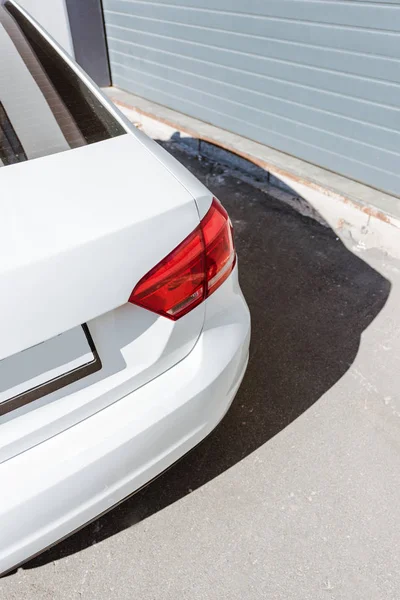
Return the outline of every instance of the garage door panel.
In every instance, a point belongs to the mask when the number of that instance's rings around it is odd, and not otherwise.
[[[376,147],[367,145],[353,139],[341,136],[319,128],[308,126],[303,123],[258,109],[250,106],[244,106],[238,102],[217,95],[210,90],[206,91],[202,86],[191,87],[191,82],[186,76],[180,83],[176,80],[172,81],[167,77],[151,75],[148,70],[130,69],[115,65],[115,75],[122,77],[128,81],[134,76],[135,82],[140,81],[151,86],[159,86],[167,91],[180,95],[184,94],[189,100],[212,107],[221,114],[225,112],[240,120],[244,108],[253,123],[257,124],[259,128],[269,132],[280,132],[284,135],[291,138],[295,136],[305,139],[317,149],[324,147],[334,148],[357,160],[369,163],[381,164],[390,170],[398,167],[398,155]],[[285,151],[289,151],[289,147],[285,147]]]
[[[354,54],[349,52],[320,47],[316,48],[308,45],[254,37],[249,35],[239,35],[224,31],[195,27],[189,27],[179,24],[147,19],[134,19],[131,28],[127,22],[127,18],[123,15],[113,14],[109,25],[111,32],[121,40],[135,41],[136,33],[147,33],[188,42],[189,48],[196,43],[206,46],[209,53],[213,52],[215,48],[222,48],[235,53],[242,53],[258,56],[267,56],[278,61],[287,61],[298,64],[368,77],[387,80],[400,83],[400,76],[399,61],[369,54]]]
[[[213,14],[220,12],[229,15],[233,14],[248,15],[255,17],[270,17],[307,22],[325,23],[329,25],[339,25],[372,28],[377,30],[398,31],[395,24],[399,16],[398,0],[387,2],[383,0],[376,2],[363,2],[361,6],[351,0],[322,0],[246,0],[245,4],[238,0],[158,0],[154,3],[150,0],[103,0],[105,9],[133,13],[135,5],[147,5],[152,7],[155,17],[160,5],[170,5],[176,13],[184,10],[198,13],[206,11]],[[210,15],[210,21],[214,18]]]
[[[400,3],[317,0],[249,0],[245,3],[235,0],[156,0],[103,0],[113,83],[125,89],[321,166],[400,196]]]
[[[273,116],[285,118],[295,124],[300,123],[346,137],[350,137],[359,141],[376,147],[395,152],[397,161],[397,152],[400,147],[400,133],[390,129],[386,130],[363,121],[351,119],[300,104],[291,100],[275,98],[246,88],[224,82],[216,79],[209,85],[209,77],[192,73],[135,57],[127,59],[123,56],[113,58],[114,71],[127,77],[142,78],[148,75],[163,79],[167,82],[173,81],[178,84],[196,89],[200,92],[209,91],[213,95],[207,101],[212,107],[215,103],[214,96],[226,102],[225,98],[232,98],[237,103],[244,105],[245,110],[254,109]],[[397,116],[397,127],[400,128],[400,111]]]
[[[110,49],[110,57],[112,62],[128,66],[143,62],[155,64],[156,74],[158,68],[166,70],[172,68],[204,78],[209,78],[211,86],[215,86],[215,82],[223,82],[236,86],[239,81],[243,89],[260,93],[264,95],[267,103],[273,100],[284,101],[288,99],[309,108],[314,108],[349,118],[353,118],[370,124],[384,127],[392,131],[400,132],[400,109],[385,105],[383,110],[376,110],[376,106],[365,100],[349,97],[335,93],[322,91],[317,88],[294,83],[274,78],[270,78],[204,61],[200,61],[187,56],[172,54],[166,56],[165,52],[155,49],[131,44],[122,46],[123,50]]]
[[[165,63],[168,64],[167,52],[181,56],[189,56],[206,63],[219,65],[223,67],[237,68],[244,72],[253,73],[307,86],[318,87],[322,90],[335,92],[339,95],[350,96],[385,105],[399,107],[400,85],[378,80],[367,80],[359,77],[354,83],[354,77],[342,73],[328,72],[303,65],[280,63],[267,57],[263,57],[234,54],[224,49],[214,49],[211,54],[208,47],[200,45],[193,45],[189,46],[186,42],[176,39],[157,37],[141,32],[135,32],[130,41],[117,38],[119,31],[107,26],[109,48],[128,53],[132,52],[131,45],[138,46],[148,49],[157,49],[165,54]]]
[[[150,31],[152,27],[151,20],[155,25],[156,33],[159,28],[156,23],[161,23],[161,29],[168,34],[174,24],[179,24],[184,27],[189,35],[193,28],[203,28],[203,39],[208,36],[208,31],[218,32],[227,31],[237,34],[249,35],[253,40],[255,36],[276,41],[315,45],[323,49],[328,48],[342,51],[361,52],[371,55],[378,54],[390,58],[400,58],[400,37],[398,33],[391,33],[375,30],[366,30],[349,26],[333,26],[325,23],[299,22],[292,20],[269,18],[255,18],[249,15],[241,14],[227,14],[221,11],[214,11],[210,19],[210,11],[190,10],[169,5],[165,6],[159,5],[156,12],[152,3],[118,1],[114,3],[115,11],[107,11],[107,23],[139,30]]]

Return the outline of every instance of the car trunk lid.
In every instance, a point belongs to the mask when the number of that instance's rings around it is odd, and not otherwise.
[[[138,280],[198,225],[199,220],[194,199],[161,164],[131,135],[127,135],[45,158],[14,165],[0,171],[0,182],[3,197],[0,224],[0,340],[0,360],[103,314],[128,301],[131,291]]]
[[[0,462],[56,434],[112,403],[177,363],[189,353],[199,336],[204,320],[204,303],[177,323],[127,303],[132,290],[140,279],[199,225],[199,216],[193,197],[163,165],[134,135],[127,134],[105,141],[0,169],[0,185],[3,192],[0,225],[0,359],[9,360],[25,350],[87,323],[103,367],[94,373],[0,417]]]

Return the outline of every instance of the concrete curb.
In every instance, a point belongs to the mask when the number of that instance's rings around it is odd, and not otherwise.
[[[109,88],[104,91],[129,120],[154,139],[179,143],[190,152],[195,152],[219,163],[229,169],[239,178],[247,181],[293,207],[301,213],[331,227],[348,247],[355,252],[371,249],[377,249],[396,258],[400,258],[400,200],[396,198],[329,172],[241,137],[166,108],[115,88]]]

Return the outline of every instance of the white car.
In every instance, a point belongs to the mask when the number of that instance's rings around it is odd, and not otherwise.
[[[134,128],[103,95],[98,88],[14,0],[6,0],[0,8],[0,330],[0,573],[5,573],[100,515],[153,479],[202,440],[223,418],[237,391],[247,366],[250,331],[249,311],[240,289],[231,223],[225,209],[199,181],[153,141]]]

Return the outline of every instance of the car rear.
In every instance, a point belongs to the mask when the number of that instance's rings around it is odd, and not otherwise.
[[[0,393],[0,479],[3,485],[0,503],[0,573],[12,568],[112,507],[164,470],[202,439],[216,426],[232,402],[247,365],[250,324],[248,309],[239,288],[231,222],[224,209],[208,190],[153,142],[132,128],[91,82],[19,6],[10,0],[0,7],[0,48],[7,59],[0,65],[0,84],[6,90],[0,97],[0,183],[3,197],[0,224]]]

